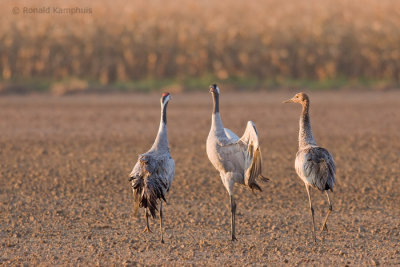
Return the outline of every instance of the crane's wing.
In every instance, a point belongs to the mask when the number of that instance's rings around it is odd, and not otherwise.
[[[258,138],[258,134],[253,122],[249,121],[243,135],[240,139],[232,132],[228,129],[224,129],[226,137],[219,139],[218,156],[219,157],[225,172],[229,172],[243,174],[244,184],[248,186],[253,190],[256,189],[261,191],[261,189],[256,182],[256,178],[259,178],[265,181],[269,180],[261,175],[262,169],[262,161]]]
[[[256,182],[256,178],[260,178],[264,180],[269,180],[262,176],[262,159],[257,130],[253,122],[252,121],[248,121],[246,129],[243,135],[238,142],[239,142],[245,145],[245,149],[247,153],[245,153],[245,162],[244,166],[245,170],[245,175],[244,180],[246,185],[250,186],[253,190],[255,188],[261,191],[261,189]]]
[[[321,147],[312,147],[305,153],[304,160],[303,169],[307,180],[313,185],[317,187],[320,191],[326,190],[333,189],[333,185],[335,181],[336,167],[333,158],[329,152],[325,149]]]
[[[237,135],[227,128],[224,128],[224,130],[225,134],[231,143],[235,143],[239,141],[239,137]]]

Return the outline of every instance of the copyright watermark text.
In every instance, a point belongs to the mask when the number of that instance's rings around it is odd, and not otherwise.
[[[13,7],[11,12],[15,15],[26,15],[39,14],[37,15],[43,14],[70,15],[90,15],[94,12],[93,11],[91,7],[67,7],[69,8],[61,7],[56,7],[45,6],[41,7]]]

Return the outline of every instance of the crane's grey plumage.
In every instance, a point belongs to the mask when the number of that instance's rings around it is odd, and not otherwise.
[[[135,212],[136,214],[139,207],[143,207],[145,211],[146,226],[145,231],[150,231],[148,220],[150,215],[155,219],[157,208],[157,203],[160,199],[160,211],[159,209],[160,220],[161,242],[164,243],[163,236],[163,224],[162,201],[166,201],[165,196],[169,190],[175,174],[175,164],[170,154],[168,140],[166,111],[168,102],[170,99],[170,93],[163,93],[161,100],[161,118],[158,133],[155,142],[149,151],[140,155],[130,175],[130,180],[132,184]]]
[[[329,205],[329,209],[321,228],[321,233],[325,228],[327,231],[326,223],[330,213],[332,210],[332,205],[329,196],[328,190],[333,190],[333,186],[335,182],[336,168],[333,158],[329,152],[325,149],[316,145],[316,143],[312,133],[309,112],[310,101],[308,96],[304,93],[298,93],[292,98],[283,103],[300,103],[302,106],[302,113],[300,118],[299,141],[299,149],[296,155],[295,164],[295,168],[298,175],[303,181],[305,184],[308,195],[313,225],[313,235],[314,241],[316,241],[315,230],[314,214],[309,187],[315,187],[321,191],[325,191]]]
[[[235,182],[249,187],[253,190],[262,190],[255,180],[258,178],[268,180],[262,176],[262,160],[257,131],[253,122],[249,121],[242,137],[240,138],[231,131],[223,126],[219,111],[219,96],[220,94],[218,86],[214,84],[210,86],[210,91],[213,97],[214,107],[212,115],[212,119],[211,128],[207,140],[207,154],[210,161],[219,172],[223,183],[229,194],[230,198],[232,218],[231,225],[231,234],[232,240],[236,240],[235,231],[235,218],[236,206],[233,195],[233,188]]]

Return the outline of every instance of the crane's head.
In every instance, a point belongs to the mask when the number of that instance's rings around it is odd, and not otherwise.
[[[171,98],[171,97],[170,93],[166,92],[164,92],[163,94],[162,92],[161,102],[164,106]]]
[[[298,93],[292,98],[283,102],[284,103],[297,103],[304,104],[309,102],[309,98],[306,93],[301,92],[299,93]]]
[[[218,94],[220,93],[219,86],[218,88],[217,84],[213,84],[208,88],[210,88],[209,92],[211,93]]]

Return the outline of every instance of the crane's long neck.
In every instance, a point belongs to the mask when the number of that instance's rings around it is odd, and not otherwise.
[[[224,126],[223,126],[219,111],[219,94],[217,93],[212,93],[213,99],[213,108],[212,119],[211,130],[218,131],[222,131],[224,130]]]
[[[164,103],[166,104],[161,104],[161,116],[159,129],[154,143],[151,149],[152,150],[169,150],[168,136],[167,127],[167,106],[168,102]]]
[[[309,145],[316,145],[316,143],[313,136],[312,131],[310,120],[309,111],[309,101],[307,101],[301,105],[303,106],[302,113],[300,118],[299,141],[299,148],[303,148]]]

